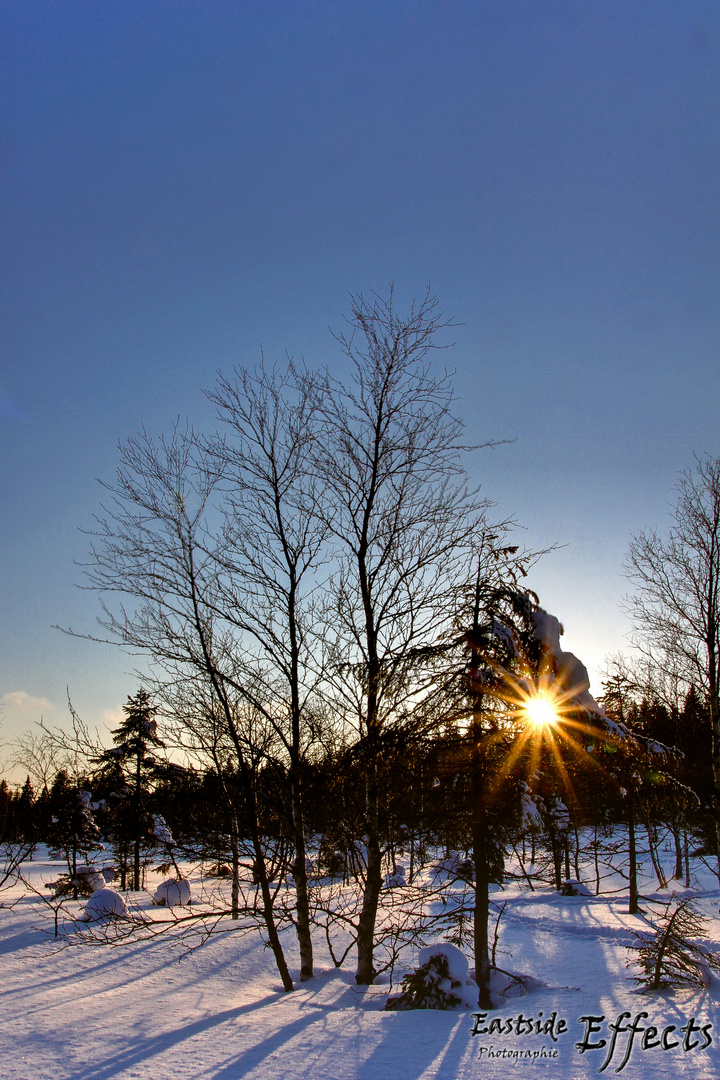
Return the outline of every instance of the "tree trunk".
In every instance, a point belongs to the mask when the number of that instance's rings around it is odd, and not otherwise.
[[[718,854],[717,861],[717,869],[718,883],[720,887],[720,697],[718,689],[718,673],[717,660],[714,647],[709,647],[708,652],[708,664],[710,679],[709,707],[712,731],[712,761],[715,828]]]
[[[382,881],[381,870],[381,857],[379,839],[379,796],[376,761],[372,751],[366,779],[366,822],[367,870],[362,909],[358,925],[356,984],[361,985],[371,985],[375,976],[373,957],[374,945],[374,933]]]
[[[550,836],[554,875],[554,882],[556,890],[560,892],[562,885],[562,859],[563,853],[560,835],[557,832],[552,826]]]
[[[273,903],[268,880],[264,853],[260,837],[257,799],[252,775],[248,766],[232,715],[228,700],[206,647],[205,638],[201,636],[205,652],[206,668],[224,712],[226,724],[235,749],[243,795],[247,809],[254,857],[254,872],[261,891],[263,919],[267,930],[268,942],[273,953],[285,992],[290,992],[294,989],[277,931],[274,918]]]
[[[77,877],[77,848],[75,843],[73,840],[72,853],[72,868],[73,890],[73,899],[78,900]]]
[[[134,881],[134,890],[139,892],[141,888],[140,873],[140,856],[141,842],[140,833],[141,811],[140,805],[141,795],[141,756],[138,751],[136,766],[135,815],[134,863],[133,873]]]
[[[639,907],[637,881],[637,856],[635,823],[634,810],[631,804],[628,805],[628,828],[629,850],[629,901],[628,914],[634,915],[638,913]]]
[[[261,843],[257,825],[255,797],[243,768],[240,773],[243,777],[246,797],[250,811],[252,844],[255,857],[254,864],[262,899],[263,916],[268,936],[268,943],[273,953],[284,990],[290,993],[294,988],[287,966],[275,923],[273,911],[273,904],[268,881],[264,852]]]
[[[259,838],[254,837],[254,846],[256,850],[256,862],[263,904],[263,914],[268,936],[268,942],[272,950],[285,992],[289,992],[294,989],[284,956],[273,915],[273,906],[266,871],[264,855],[259,844]]]
[[[305,837],[300,785],[296,775],[291,779],[291,792],[295,851],[294,872],[296,891],[296,927],[301,961],[300,981],[306,981],[313,977],[313,955],[310,922]]]
[[[675,854],[675,868],[673,877],[677,880],[681,880],[683,876],[683,858],[681,836],[679,823],[675,820],[672,824],[672,830]]]
[[[231,918],[238,921],[239,915],[239,873],[240,869],[239,846],[239,833],[237,816],[233,813],[231,816],[231,844],[232,866],[231,899]]]
[[[476,979],[479,988],[478,1005],[481,1009],[489,1009],[493,1007],[490,986],[491,968],[488,937],[489,915],[489,887],[490,883],[488,826],[482,790],[482,777],[478,776],[473,823],[473,860],[475,871],[474,952]]]
[[[490,986],[491,966],[488,937],[489,915],[490,853],[490,838],[486,799],[486,786],[482,716],[482,696],[473,691],[475,699],[472,732],[471,765],[473,863],[475,872],[475,900],[473,926],[474,940],[475,977],[478,987],[478,1006],[482,1009],[492,1009],[493,1005]],[[476,677],[476,671],[471,667],[471,685]]]
[[[658,879],[658,885],[659,889],[667,888],[667,881],[659,857],[658,853],[652,825],[648,820],[646,824],[646,830],[648,838],[649,852],[652,864],[656,875]]]

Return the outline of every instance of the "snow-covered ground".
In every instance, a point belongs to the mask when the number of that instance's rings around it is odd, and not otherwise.
[[[485,1019],[472,1020],[471,1010],[395,1012],[382,1011],[391,986],[355,987],[351,954],[341,970],[334,968],[317,935],[317,977],[284,995],[269,950],[264,950],[258,934],[218,934],[190,953],[168,937],[111,947],[68,946],[66,937],[54,941],[46,907],[19,888],[3,893],[0,914],[0,1076],[5,1080],[200,1080],[295,1078],[306,1080],[445,1080],[547,1075],[568,1080],[595,1075],[603,1068],[612,1039],[611,1023],[623,1012],[622,1028],[642,1012],[623,1076],[659,1079],[682,1074],[703,1080],[720,1076],[720,1012],[717,980],[708,988],[640,996],[626,967],[633,930],[647,927],[642,918],[627,916],[627,895],[620,893],[594,897],[562,897],[543,885],[533,892],[514,884],[500,894],[507,903],[501,923],[498,964],[531,976],[541,984],[524,996],[511,998]],[[710,918],[705,946],[720,950],[717,884],[707,872],[692,890],[699,909]],[[24,868],[36,887],[56,876],[59,867],[38,856]],[[614,1076],[626,1057],[629,1034],[619,1030],[613,1055],[603,1072]],[[293,935],[285,932],[283,941],[297,974]],[[603,1048],[579,1051],[589,1025],[588,1043],[610,1040]],[[500,1017],[502,1030],[472,1032]],[[699,1031],[681,1031],[693,1019]],[[69,911],[77,913],[81,905],[69,903]]]

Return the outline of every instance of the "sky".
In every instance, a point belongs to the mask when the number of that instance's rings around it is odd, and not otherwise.
[[[696,453],[720,454],[719,265],[720,6],[704,0],[547,0],[383,0],[298,2],[4,0],[0,7],[0,560],[0,702],[6,743],[40,719],[64,724],[66,690],[88,724],[116,723],[122,702],[137,690],[136,661],[114,648],[63,635],[56,624],[92,635],[100,609],[98,595],[81,587],[94,515],[118,462],[118,443],[140,430],[162,434],[179,415],[209,430],[214,411],[203,395],[218,371],[293,354],[342,376],[347,369],[328,328],[341,326],[350,293],[385,293],[393,281],[400,308],[430,286],[457,324],[448,354],[469,442],[508,441],[473,454],[469,467],[500,518],[515,517],[527,547],[559,546],[538,565],[529,582],[565,627],[564,647],[587,663],[596,693],[605,657],[628,648],[623,563],[633,531],[668,527],[674,483]]]

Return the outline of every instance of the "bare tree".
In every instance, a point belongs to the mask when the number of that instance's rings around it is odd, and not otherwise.
[[[273,691],[265,694],[265,709],[271,709],[286,757],[295,853],[293,870],[296,892],[296,915],[301,964],[301,981],[313,976],[313,964],[301,782],[302,764],[313,737],[313,697],[322,665],[312,637],[314,576],[324,554],[327,528],[319,511],[319,479],[311,467],[320,433],[315,379],[306,372],[298,372],[290,361],[283,372],[261,366],[252,372],[236,368],[232,380],[220,375],[215,389],[208,395],[225,427],[225,437],[210,444],[226,493],[219,600],[229,621],[257,655],[257,661]]]
[[[169,675],[193,676],[205,684],[223,718],[243,789],[267,935],[285,991],[293,988],[278,934],[258,819],[253,772],[233,701],[236,694],[263,712],[262,700],[256,697],[256,674],[248,664],[237,635],[223,614],[218,569],[221,564],[218,535],[208,523],[220,477],[213,457],[203,450],[193,432],[175,427],[172,436],[155,442],[144,432],[121,446],[121,462],[114,485],[105,485],[112,498],[95,530],[88,573],[89,585],[107,596],[127,597],[118,603],[103,599],[104,618],[100,620],[111,640],[148,656]]]
[[[67,705],[71,720],[70,731],[60,726],[49,728],[42,717],[35,725],[36,729],[22,734],[14,741],[10,760],[12,765],[22,767],[34,781],[37,789],[48,789],[58,772],[63,771],[71,778],[77,781],[92,771],[94,761],[103,750],[98,729],[91,730],[78,714],[71,700],[68,687],[67,694]]]
[[[705,456],[696,459],[696,467],[683,473],[676,487],[677,497],[672,516],[674,522],[665,538],[654,532],[641,532],[633,538],[626,566],[627,575],[638,591],[628,599],[628,609],[636,629],[636,644],[657,660],[667,656],[673,666],[683,674],[688,685],[700,687],[707,697],[712,728],[712,766],[714,782],[714,814],[718,847],[720,852],[720,460]],[[720,853],[717,875],[720,882]]]
[[[22,768],[31,778],[37,790],[49,790],[55,776],[61,769],[71,774],[73,758],[57,746],[57,741],[51,732],[41,726],[42,720],[36,730],[26,731],[16,738],[12,751],[11,764]]]
[[[449,599],[465,572],[486,505],[468,486],[462,464],[462,424],[452,413],[453,393],[449,374],[433,375],[428,362],[439,332],[448,326],[429,292],[403,316],[395,312],[392,290],[388,298],[353,296],[347,331],[336,338],[352,366],[349,378],[341,383],[327,375],[321,405],[326,430],[316,463],[324,482],[327,523],[334,539],[338,559],[327,622],[338,706],[354,719],[364,768],[367,871],[357,933],[357,984],[372,984],[374,935],[382,881],[379,815],[381,800],[378,765],[386,729],[409,722],[427,676],[418,659],[441,638],[454,613]]]

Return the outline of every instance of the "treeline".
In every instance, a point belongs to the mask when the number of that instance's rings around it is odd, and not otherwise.
[[[241,860],[252,866],[251,814],[237,770],[229,762],[218,770],[183,767],[150,754],[147,733],[129,755],[127,739],[72,779],[63,768],[37,792],[30,777],[14,791],[0,780],[0,813],[6,842],[43,844],[68,857],[71,872],[73,852],[117,867],[123,887],[141,887],[144,868],[170,862],[169,857],[231,868],[235,833]],[[682,837],[690,832],[694,850],[714,855],[713,785],[709,710],[693,688],[679,709],[645,697],[624,702],[622,721],[633,732],[670,750],[647,761],[641,773],[621,743],[600,743],[603,783],[599,784],[592,744],[587,758],[564,755],[562,770],[549,754],[537,759],[531,798],[541,817],[528,822],[521,809],[528,763],[524,756],[517,757],[494,811],[497,821],[497,856],[493,877],[501,882],[506,854],[535,844],[534,866],[545,843],[551,856],[553,831],[562,835],[563,881],[568,862],[586,861],[588,852],[574,849],[581,830],[626,825],[628,802],[634,801],[638,821],[653,830],[665,827],[678,838],[673,873],[683,876]],[[378,823],[385,867],[391,875],[401,857],[411,885],[414,874],[437,857],[469,859],[472,852],[473,799],[467,739],[457,727],[417,739],[398,734],[384,738],[378,757],[382,795]],[[313,876],[350,880],[365,867],[363,766],[355,746],[322,754],[302,765],[302,783]],[[254,807],[266,852],[272,852],[273,879],[292,874],[294,856],[292,812],[287,800],[288,770],[264,761],[256,768]],[[155,717],[149,696],[142,691],[125,707]],[[605,711],[620,720],[610,683]],[[133,878],[134,851],[140,851],[141,871],[138,881]],[[558,828],[557,805],[561,801],[567,818]],[[552,864],[548,862],[548,879],[556,883]]]

